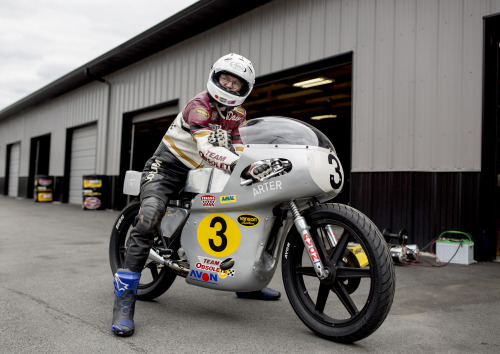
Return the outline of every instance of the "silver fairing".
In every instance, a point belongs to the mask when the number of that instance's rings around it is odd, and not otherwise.
[[[278,262],[279,246],[292,224],[288,223],[275,235],[270,235],[275,219],[273,209],[277,206],[285,206],[288,200],[308,201],[312,198],[323,201],[333,198],[340,192],[343,182],[343,171],[334,150],[316,146],[280,144],[248,144],[236,167],[222,188],[212,189],[212,192],[198,194],[193,200],[190,216],[182,232],[181,243],[188,257],[191,268],[186,280],[190,284],[227,291],[249,291],[262,289],[270,282]],[[263,182],[242,186],[241,172],[254,161],[275,158],[290,160],[292,167],[289,172]],[[218,264],[229,257],[236,262],[229,272],[220,271]],[[276,237],[278,246],[270,253],[264,250],[270,237]]]

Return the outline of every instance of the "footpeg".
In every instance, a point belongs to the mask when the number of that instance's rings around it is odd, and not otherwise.
[[[157,253],[160,255],[166,255],[168,256],[172,255],[173,251],[170,249],[157,249]]]

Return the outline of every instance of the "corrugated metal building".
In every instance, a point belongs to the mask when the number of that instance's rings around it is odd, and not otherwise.
[[[257,71],[257,82],[253,94],[244,105],[250,118],[267,115],[284,115],[306,120],[324,130],[336,146],[350,179],[340,201],[347,202],[369,215],[380,228],[407,229],[413,242],[421,247],[444,231],[452,229],[470,232],[475,238],[477,260],[494,257],[497,240],[497,124],[498,75],[497,68],[500,33],[500,0],[264,0],[242,3],[228,0],[202,0],[145,32],[0,112],[0,191],[7,195],[32,198],[35,175],[55,176],[57,200],[81,204],[82,176],[86,174],[104,175],[109,182],[108,208],[121,208],[125,201],[121,194],[121,180],[127,168],[141,169],[175,115],[192,96],[204,90],[210,67],[217,58],[229,52],[239,53],[251,59]],[[293,87],[293,83],[320,76],[332,79],[331,84],[306,89]],[[311,116],[336,115],[334,119],[311,121]]]

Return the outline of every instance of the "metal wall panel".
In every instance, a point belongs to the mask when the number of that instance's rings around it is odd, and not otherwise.
[[[368,173],[352,173],[352,184],[355,188],[351,202],[353,206],[369,216],[380,230],[390,227],[395,234],[401,229],[406,229],[409,234],[409,243],[417,243],[421,249],[445,231],[450,230],[461,230],[475,235],[478,228],[479,212],[477,206],[479,202],[479,182],[480,174],[476,172],[369,172]],[[476,259],[485,249],[481,238],[476,237]]]
[[[103,83],[95,83],[57,98],[26,112],[17,115],[2,124],[0,128],[0,141],[2,145],[15,141],[20,141],[23,146],[30,147],[31,138],[51,133],[51,147],[49,173],[56,176],[62,176],[64,171],[64,159],[66,135],[66,129],[96,121],[102,121],[106,114],[106,98],[107,88]],[[21,150],[20,176],[28,176],[29,170],[30,148]],[[4,154],[0,158],[0,175],[5,163]],[[99,128],[103,127],[102,123]]]

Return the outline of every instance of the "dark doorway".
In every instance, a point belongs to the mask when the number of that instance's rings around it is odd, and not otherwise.
[[[480,231],[482,235],[482,245],[480,245],[484,251],[484,260],[495,259],[499,254],[497,250],[499,241],[500,221],[500,189],[499,185],[500,169],[500,97],[500,14],[484,17],[484,43],[483,106],[482,151],[480,197]]]
[[[147,160],[153,155],[171,123],[175,119],[174,115],[169,117],[164,117],[133,124],[133,138],[132,136],[133,146],[131,160],[131,170],[142,171]]]
[[[333,144],[341,161],[346,178],[342,193],[334,201],[347,204],[350,200],[350,183],[352,132],[352,119],[351,115],[352,99],[352,53],[347,53],[257,78],[255,87],[243,106],[247,111],[247,119],[265,116],[284,116],[302,120],[316,127],[326,134]]]
[[[33,138],[31,139],[30,154],[30,162],[28,182],[27,191],[28,198],[33,198],[34,186],[34,181],[35,177],[43,175],[48,176],[49,174],[50,152],[50,148],[51,138],[50,134],[49,134]]]
[[[179,111],[178,106],[178,100],[172,100],[160,104],[135,111],[125,113],[123,117],[122,142],[121,146],[120,167],[120,174],[117,176],[112,176],[111,184],[115,191],[113,198],[110,202],[111,209],[121,209],[126,205],[129,198],[122,193],[123,181],[127,170],[131,170],[142,171],[146,162],[154,153],[171,123],[175,118]]]

